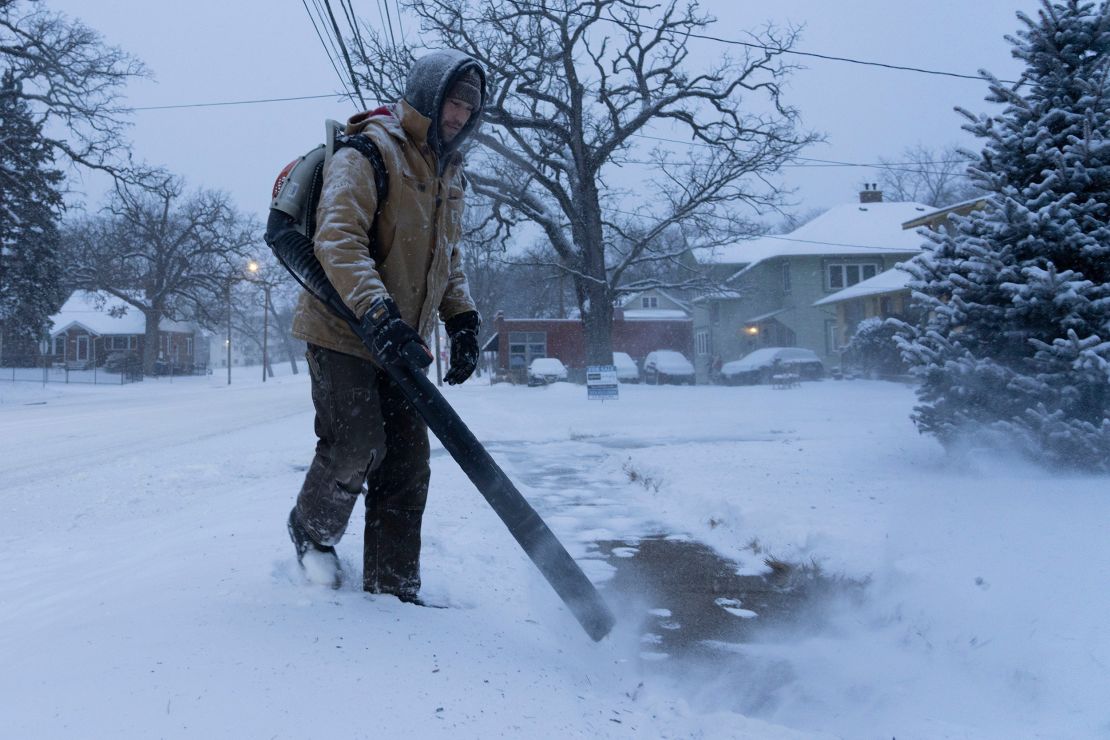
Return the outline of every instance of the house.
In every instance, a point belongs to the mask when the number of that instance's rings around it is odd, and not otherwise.
[[[567,366],[570,379],[584,381],[586,365],[586,345],[584,328],[581,319],[533,319],[507,318],[499,311],[494,320],[495,334],[486,341],[482,348],[483,352],[492,355],[495,374],[522,383],[525,379],[526,370],[532,359],[540,357],[556,357]],[[658,300],[655,307],[644,309],[615,307],[612,328],[613,350],[628,353],[637,363],[641,363],[649,352],[660,349],[675,349],[690,358],[693,348],[692,320],[686,312],[680,309],[677,301],[660,306]],[[646,292],[638,297],[663,298],[661,294]],[[628,305],[636,305],[633,298]]]
[[[228,367],[228,340],[226,330],[216,332],[204,332],[198,335],[201,341],[207,348],[210,361],[208,367],[212,369],[223,369]],[[255,365],[262,365],[262,353],[260,348],[249,342],[245,341],[240,333],[236,332],[231,345],[231,363],[232,367]],[[270,353],[274,352],[271,346]]]
[[[907,318],[911,311],[911,292],[908,286],[911,276],[902,270],[893,268],[875,276],[816,301],[815,307],[830,308],[836,311],[836,339],[839,344],[846,344],[854,334],[859,323],[867,318]],[[966,215],[985,206],[986,199],[980,197],[928,212],[904,222],[901,229],[915,233],[919,228],[929,228],[936,231],[947,227],[949,216],[953,214]]]
[[[860,193],[859,202],[834,207],[788,234],[768,235],[715,250],[703,259],[703,264],[722,288],[694,298],[693,323],[696,367],[700,381],[707,378],[712,363],[736,360],[759,348],[773,346],[795,346],[813,350],[826,364],[839,364],[838,350],[842,344],[835,307],[815,304],[823,298],[877,276],[921,251],[921,236],[903,229],[902,224],[928,213],[929,207],[916,203],[883,203],[881,191],[869,188]]]
[[[52,363],[64,364],[72,369],[80,369],[103,366],[112,353],[126,352],[142,358],[145,343],[146,317],[137,309],[109,293],[78,290],[71,294],[58,313],[50,317],[52,326],[48,352]],[[177,372],[192,372],[206,363],[207,358],[197,352],[196,329],[192,325],[164,318],[159,323],[159,359]]]
[[[626,320],[690,319],[691,315],[691,309],[688,302],[681,300],[671,293],[659,288],[652,288],[623,296],[617,305],[623,310],[623,315]]]

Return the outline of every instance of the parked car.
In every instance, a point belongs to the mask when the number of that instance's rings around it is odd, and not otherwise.
[[[725,384],[732,385],[770,383],[775,374],[795,374],[801,379],[814,380],[825,376],[824,364],[812,350],[794,347],[769,347],[756,350],[739,360],[726,363],[721,367],[721,379]]]
[[[678,351],[670,350],[657,350],[648,354],[644,361],[643,370],[644,383],[662,384],[666,383],[695,385],[695,370],[690,361]]]
[[[640,375],[639,370],[635,362],[627,353],[621,352],[613,352],[613,363],[616,368],[618,382],[623,383],[640,383]]]
[[[528,371],[528,385],[532,387],[550,384],[555,382],[567,380],[567,369],[559,359],[546,357],[544,358],[536,358],[531,361]]]

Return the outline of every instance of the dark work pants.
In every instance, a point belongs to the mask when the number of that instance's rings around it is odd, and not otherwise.
[[[315,415],[316,451],[296,503],[298,517],[310,536],[321,545],[334,545],[342,538],[359,494],[365,492],[364,589],[413,597],[420,589],[420,532],[430,476],[427,426],[386,374],[369,361],[310,344],[307,353]]]

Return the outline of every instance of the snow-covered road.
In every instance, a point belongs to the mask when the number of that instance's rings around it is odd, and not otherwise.
[[[449,399],[589,573],[602,587],[613,571],[592,543],[678,532],[706,542],[753,574],[766,556],[821,563],[826,572],[872,579],[865,603],[849,610],[828,605],[821,626],[777,631],[679,674],[641,639],[641,621],[657,604],[623,595],[614,605],[622,624],[599,646],[588,640],[447,454],[435,443],[424,556],[425,593],[452,609],[419,609],[357,590],[362,517],[358,511],[339,550],[355,584],[334,592],[303,584],[283,524],[312,452],[311,409],[304,375],[264,383],[203,378],[96,388],[0,384],[0,657],[4,731],[14,737],[620,737],[1030,737],[1077,738],[1107,736],[1110,641],[1104,628],[1110,567],[1108,479],[1053,476],[1010,461],[953,461],[908,423],[913,391],[885,383],[818,383],[796,388],[623,388],[617,403],[588,402],[581,387],[517,388],[470,383],[447,391]]]

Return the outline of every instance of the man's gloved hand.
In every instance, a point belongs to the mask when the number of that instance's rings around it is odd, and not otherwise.
[[[467,311],[452,317],[445,322],[446,330],[450,340],[450,367],[444,379],[449,385],[460,384],[469,378],[476,368],[479,356],[478,334],[481,323],[480,316],[477,311]]]
[[[389,298],[376,298],[362,318],[360,337],[381,364],[405,363],[415,370],[423,369],[431,363],[433,358],[429,349],[417,332],[402,320],[395,303]]]

